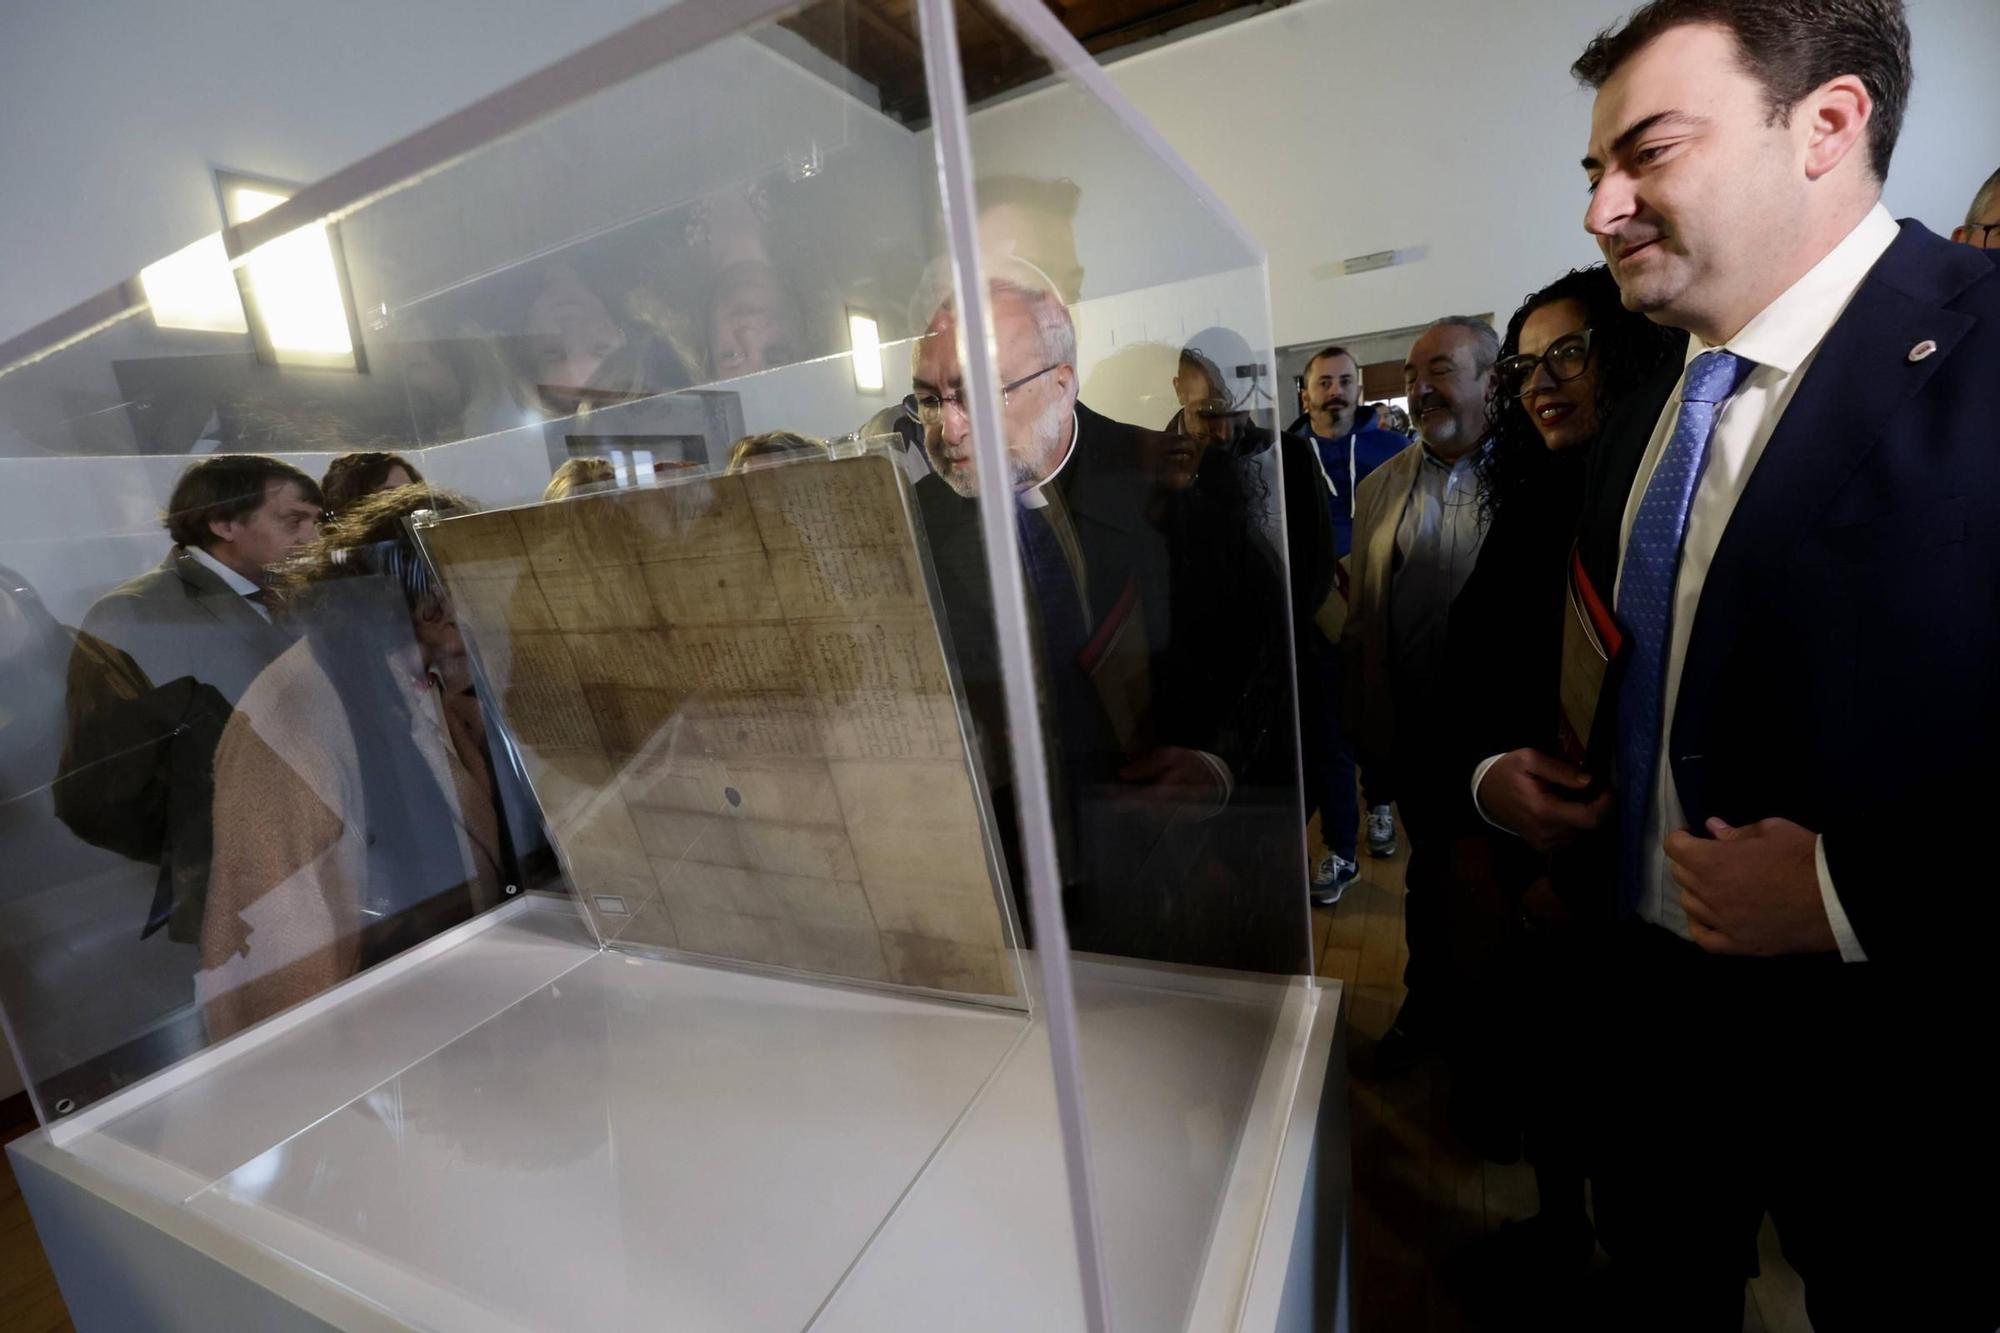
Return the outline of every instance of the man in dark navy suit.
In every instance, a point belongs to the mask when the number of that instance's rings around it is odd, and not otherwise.
[[[1617,1328],[1738,1329],[1760,1221],[1770,1213],[1819,1329],[1992,1329],[2000,1323],[1991,1120],[1984,1070],[1993,1039],[1989,952],[1999,914],[1986,838],[2000,742],[2000,278],[1992,258],[1891,218],[1878,202],[1912,79],[1901,0],[1656,0],[1590,43],[1574,72],[1597,92],[1585,168],[1593,191],[1587,217],[1629,306],[1691,335],[1687,356],[1612,419],[1595,454],[1577,551],[1583,578],[1613,611],[1619,642],[1590,733],[1594,772],[1502,755],[1478,770],[1475,795],[1487,816],[1545,846],[1585,835],[1603,840],[1604,887],[1618,916],[1594,1008],[1604,1017],[1598,1219],[1622,1301]],[[1891,814],[1919,811],[1923,837],[1895,837]]]

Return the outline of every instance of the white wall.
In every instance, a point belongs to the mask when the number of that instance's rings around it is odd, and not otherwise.
[[[1112,64],[1109,75],[1269,250],[1276,341],[1279,345],[1422,323],[1445,313],[1510,312],[1524,295],[1567,269],[1598,257],[1580,225],[1586,198],[1578,163],[1588,133],[1589,99],[1566,71],[1590,35],[1635,6],[1628,0],[1304,0],[1291,6]],[[1910,0],[1917,83],[1885,194],[1890,209],[1944,232],[1960,221],[1976,185],[2000,164],[2000,116],[1993,113],[1992,61],[2000,50],[2000,5],[1991,0]],[[1419,245],[1430,247],[1423,262],[1353,277],[1314,278],[1314,267],[1351,256]]]
[[[1898,217],[1915,217],[1942,235],[1963,222],[1976,187],[2000,165],[2000,116],[1993,107],[1995,59],[2000,56],[2000,5],[1991,0],[1909,0],[1916,79],[1912,100],[1886,186],[1885,202]]]

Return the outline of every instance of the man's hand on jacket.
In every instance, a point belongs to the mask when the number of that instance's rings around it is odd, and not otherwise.
[[[1601,825],[1612,809],[1612,798],[1608,790],[1589,801],[1580,799],[1593,783],[1586,771],[1536,749],[1525,748],[1505,754],[1485,771],[1474,797],[1482,814],[1490,821],[1516,834],[1537,851],[1549,851],[1567,844],[1580,835]]]

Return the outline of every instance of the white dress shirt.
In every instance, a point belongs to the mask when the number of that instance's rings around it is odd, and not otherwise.
[[[261,590],[261,586],[218,560],[199,547],[188,547],[188,552],[192,557],[223,580],[226,586],[244,597],[250,608],[267,622],[271,620],[270,610],[255,598]]]
[[[1392,569],[1389,602],[1390,658],[1398,685],[1413,699],[1437,687],[1444,673],[1449,613],[1475,565],[1486,534],[1478,465],[1485,452],[1485,444],[1449,461],[1440,457],[1420,441],[1421,454],[1395,535],[1396,561]]]
[[[1895,220],[1879,202],[1841,243],[1722,346],[1756,364],[1734,396],[1722,407],[1710,438],[1705,465],[1691,504],[1674,593],[1673,615],[1664,669],[1663,739],[1671,734],[1682,667],[1705,576],[1736,505],[1769,440],[1826,337],[1870,271],[1899,233]],[[1643,838],[1645,846],[1639,916],[1688,939],[1690,928],[1664,852],[1665,833],[1686,826],[1669,759],[1669,746],[1662,744]],[[1625,548],[1638,507],[1679,418],[1679,386],[1668,409],[1662,412],[1629,492],[1620,535],[1620,582]],[[1855,963],[1867,959],[1832,882],[1821,837],[1815,844],[1815,861],[1823,905],[1843,959]],[[1686,350],[1688,363],[1713,347],[1695,336]],[[1497,755],[1481,764],[1472,777],[1475,792]]]

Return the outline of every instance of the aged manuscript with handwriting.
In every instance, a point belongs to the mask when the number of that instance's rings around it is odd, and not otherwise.
[[[1013,942],[946,658],[898,471],[886,456],[801,462],[445,519],[420,530],[511,730],[575,886],[608,942],[669,948],[776,967],[1009,1000],[1022,999]]]

